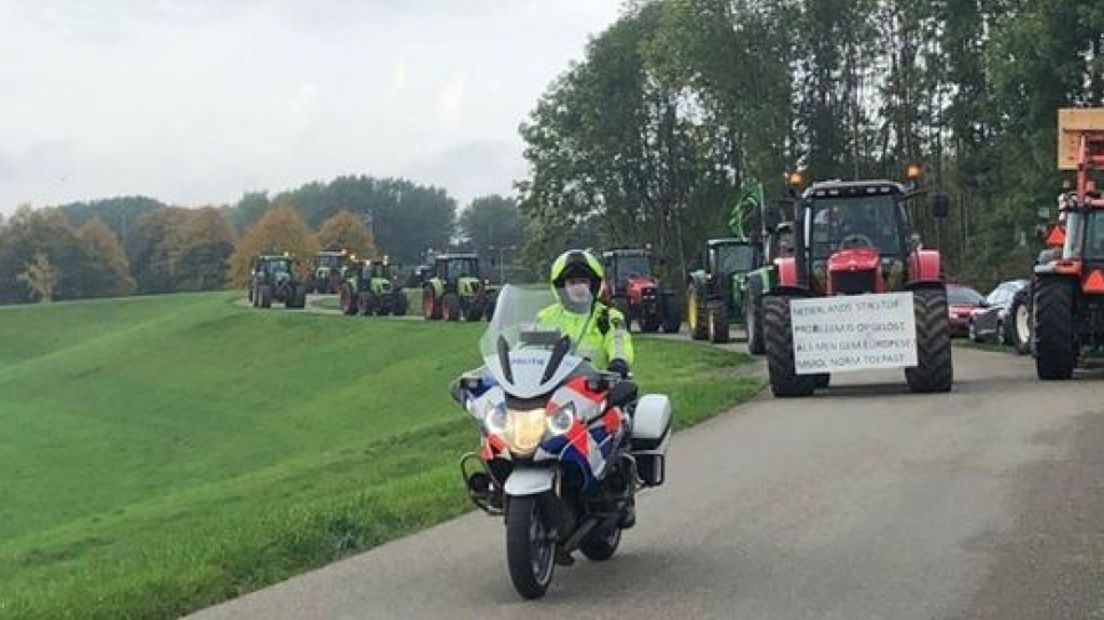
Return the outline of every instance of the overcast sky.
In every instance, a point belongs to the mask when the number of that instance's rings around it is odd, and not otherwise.
[[[517,128],[551,80],[582,54],[587,38],[608,26],[618,16],[618,0],[344,0],[327,2],[239,0],[117,1],[0,0],[0,212],[8,213],[23,201],[36,205],[141,193],[181,206],[234,202],[244,191],[289,189],[310,180],[327,180],[340,174],[399,175],[446,187],[462,204],[482,193],[508,192],[525,170]]]

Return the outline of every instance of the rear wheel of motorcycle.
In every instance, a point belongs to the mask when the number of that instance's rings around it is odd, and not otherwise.
[[[510,576],[515,588],[521,596],[527,599],[536,599],[544,595],[552,580],[555,566],[555,549],[556,543],[553,532],[549,530],[541,509],[541,496],[508,497],[506,533],[507,531],[507,557]]]
[[[580,542],[579,548],[583,555],[592,561],[604,561],[610,559],[616,551],[619,545],[622,533],[622,529],[615,524],[603,532],[595,532],[589,535]]]

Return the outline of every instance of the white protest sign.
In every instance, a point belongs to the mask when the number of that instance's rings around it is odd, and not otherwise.
[[[870,369],[908,367],[917,365],[914,309],[912,292],[904,292],[791,300],[791,314],[794,348],[795,371],[799,374],[829,373]]]

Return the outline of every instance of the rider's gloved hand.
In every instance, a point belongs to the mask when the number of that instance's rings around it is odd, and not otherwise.
[[[614,359],[609,363],[607,371],[619,374],[623,378],[628,378],[630,371],[628,364],[622,359]]]

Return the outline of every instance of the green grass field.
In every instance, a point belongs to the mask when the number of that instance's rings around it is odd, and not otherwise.
[[[103,300],[0,309],[0,471],[4,471],[0,505],[0,617],[77,617],[132,618],[171,617],[257,588],[469,510],[456,468],[457,457],[477,444],[476,430],[446,394],[448,380],[479,362],[474,343],[484,325],[358,319],[242,307],[227,293]],[[696,422],[756,393],[761,380],[741,377],[742,356],[687,343],[639,339],[636,372],[644,388],[671,394],[679,427]]]

